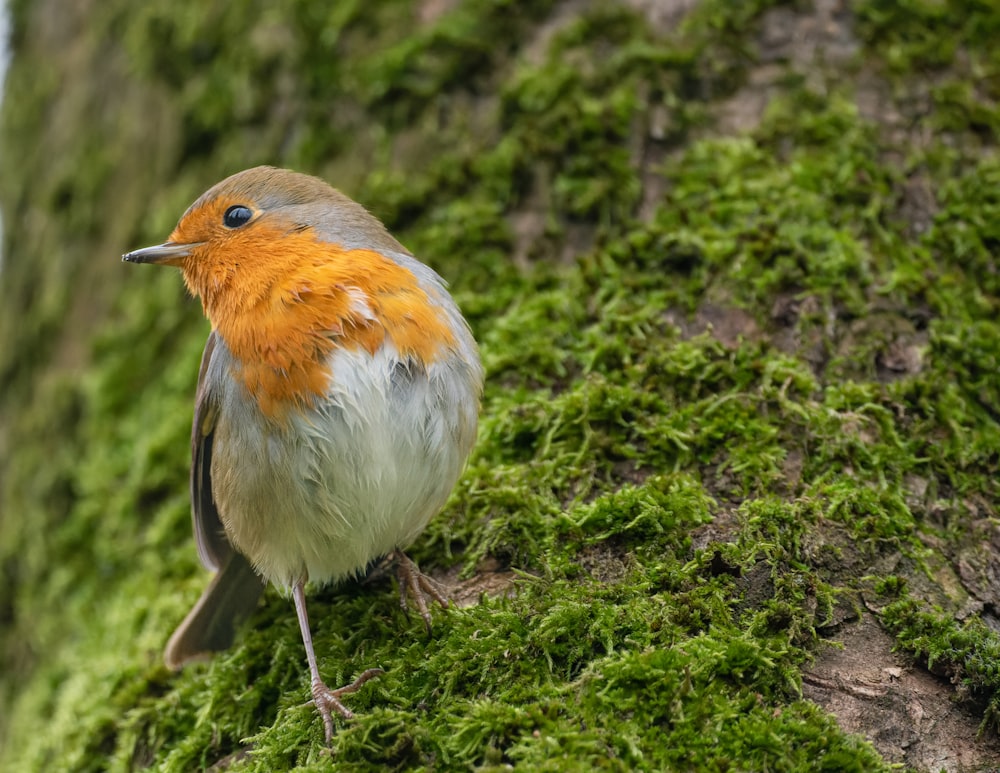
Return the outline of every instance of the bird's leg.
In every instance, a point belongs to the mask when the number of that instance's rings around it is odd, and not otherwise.
[[[428,597],[437,602],[444,608],[449,608],[449,602],[440,584],[422,572],[402,550],[396,549],[393,554],[397,567],[396,571],[400,589],[400,605],[408,615],[409,607],[407,600],[408,595],[412,596],[418,611],[425,623],[428,633],[431,629],[431,618],[427,603]]]
[[[326,741],[329,746],[332,742],[333,734],[332,710],[336,712],[345,719],[351,719],[354,715],[340,700],[340,696],[356,692],[367,681],[385,672],[379,668],[370,668],[363,672],[354,682],[335,690],[330,689],[321,679],[312,640],[306,607],[304,587],[306,580],[299,580],[293,587],[293,597],[311,676],[311,690],[314,704],[324,723]]]

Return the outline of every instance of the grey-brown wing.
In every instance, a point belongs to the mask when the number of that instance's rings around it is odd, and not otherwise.
[[[208,569],[215,571],[226,565],[234,550],[227,537],[212,495],[211,473],[212,451],[215,424],[218,413],[215,396],[211,391],[207,376],[219,340],[214,330],[207,339],[201,362],[196,392],[194,418],[192,429],[192,462],[190,483],[192,506],[193,530],[201,563]]]
[[[165,651],[165,663],[172,669],[178,669],[188,662],[199,659],[230,646],[240,624],[251,615],[264,589],[264,584],[247,559],[236,551],[228,540],[212,495],[211,468],[215,423],[218,415],[217,396],[212,393],[207,377],[219,346],[224,346],[213,331],[206,342],[199,373],[192,433],[191,493],[194,535],[202,565],[217,573],[198,602],[170,638]]]

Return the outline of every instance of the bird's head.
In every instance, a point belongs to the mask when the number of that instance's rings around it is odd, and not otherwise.
[[[382,224],[362,207],[317,177],[262,165],[236,174],[211,187],[188,208],[165,243],[123,254],[124,262],[179,266],[190,291],[201,298],[210,317],[218,304],[247,307],[259,301],[281,283],[294,279],[295,273],[317,264],[330,244],[342,250],[368,250],[403,253],[405,249],[388,233]]]

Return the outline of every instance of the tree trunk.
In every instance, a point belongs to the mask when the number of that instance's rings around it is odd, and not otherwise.
[[[321,673],[338,686],[376,665],[386,673],[345,699],[356,718],[338,723],[331,754],[344,769],[703,770],[993,770],[1000,759],[1000,469],[1000,104],[1000,12],[985,2],[635,0],[228,2],[10,2],[12,58],[2,105],[0,191],[4,228],[0,288],[0,768],[14,770],[317,770],[326,754],[291,603],[271,589],[231,650],[175,675],[161,663],[164,643],[210,579],[198,564],[187,511],[188,440],[198,359],[209,327],[175,272],[122,265],[121,252],[164,240],[193,198],[225,175],[264,162],[320,175],[374,212],[405,245],[447,279],[480,344],[488,378],[477,450],[448,505],[413,546],[413,558],[449,589],[455,608],[435,615],[432,635],[398,609],[392,588],[377,577],[311,592],[310,613]]]

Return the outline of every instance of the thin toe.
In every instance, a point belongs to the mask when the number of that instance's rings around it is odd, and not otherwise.
[[[400,550],[396,550],[395,555],[397,563],[397,573],[400,589],[400,605],[404,612],[408,614],[409,608],[406,597],[411,597],[428,631],[431,631],[431,617],[427,602],[428,598],[438,603],[444,608],[449,608],[449,601],[441,584],[421,572],[415,563]]]
[[[329,746],[332,742],[333,734],[333,711],[346,720],[351,720],[354,716],[353,712],[344,705],[340,699],[342,696],[356,692],[368,681],[384,673],[382,668],[370,668],[365,671],[353,682],[337,689],[331,689],[323,681],[314,681],[312,685],[313,702],[324,723],[326,741]]]

